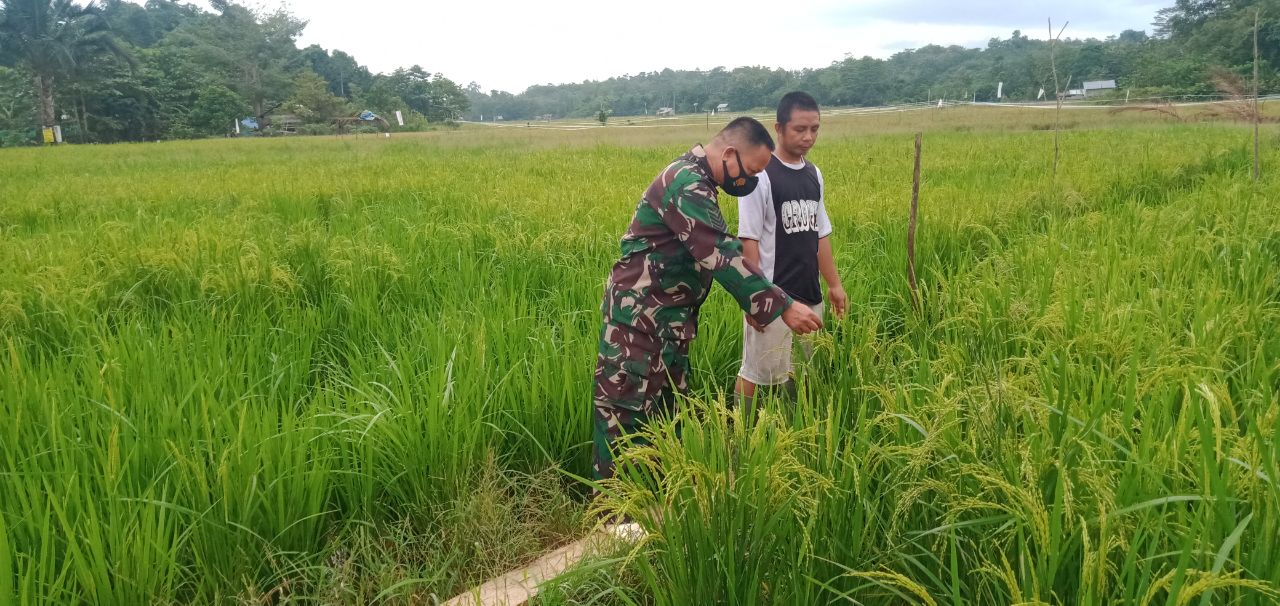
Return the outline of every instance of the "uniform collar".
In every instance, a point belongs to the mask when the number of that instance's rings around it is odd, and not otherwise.
[[[713,181],[711,169],[707,159],[706,151],[703,145],[699,143],[691,148],[683,157],[685,159],[695,164],[696,166],[706,179]]]

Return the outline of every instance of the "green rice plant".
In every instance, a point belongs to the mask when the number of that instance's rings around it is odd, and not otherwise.
[[[0,161],[0,416],[0,604],[275,603],[424,603],[448,597],[589,531],[587,489],[591,374],[603,281],[637,197],[659,167],[707,132],[698,125],[554,133],[532,129],[461,130],[382,139],[247,140],[3,150]],[[767,400],[757,411],[722,407],[738,364],[741,319],[728,297],[710,298],[693,349],[692,395],[677,421],[659,425],[606,506],[633,513],[652,533],[622,565],[607,557],[561,595],[563,603],[1242,603],[1274,601],[1280,557],[1280,449],[1280,211],[1275,180],[1248,185],[1243,131],[1229,125],[1165,124],[1140,116],[1079,116],[1054,185],[1032,113],[974,108],[928,117],[830,117],[812,157],[825,171],[838,260],[853,309],[819,336],[795,402]],[[928,129],[917,255],[924,309],[916,314],[906,293],[904,255],[912,130]]]

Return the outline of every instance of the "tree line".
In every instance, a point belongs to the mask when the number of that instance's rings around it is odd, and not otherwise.
[[[304,133],[333,133],[335,119],[370,110],[389,119],[401,109],[412,129],[466,119],[532,120],[541,117],[584,117],[654,114],[664,106],[681,113],[706,111],[726,102],[732,111],[771,106],[788,90],[807,90],[824,105],[869,106],[940,99],[996,101],[998,87],[1005,100],[1034,100],[1045,90],[1054,95],[1049,44],[1016,31],[1007,38],[992,38],[984,48],[931,45],[899,52],[886,59],[848,56],[821,68],[797,70],[750,67],[658,71],[578,83],[532,86],[520,93],[484,89],[474,81],[465,87],[417,65],[375,75],[345,51],[296,46],[306,23],[284,10],[256,11],[230,0],[211,0],[211,12],[174,0],[149,0],[143,5],[117,0],[81,4],[73,0],[0,0],[0,146],[37,142],[38,126],[58,124],[71,142],[133,141],[220,136],[232,133],[237,118],[254,117],[265,132],[273,132],[273,118],[286,115]],[[1064,90],[1087,80],[1112,80],[1134,97],[1216,93],[1225,75],[1251,73],[1254,11],[1262,11],[1259,39],[1263,91],[1276,90],[1280,80],[1273,66],[1280,65],[1280,0],[1180,0],[1155,14],[1152,32],[1129,30],[1101,40],[1064,38],[1057,46],[1056,59]]]
[[[534,86],[519,94],[482,90],[474,84],[467,87],[472,119],[501,117],[506,120],[528,120],[546,116],[593,118],[602,109],[616,115],[653,114],[660,107],[670,107],[681,113],[706,111],[726,102],[733,111],[773,106],[785,92],[804,89],[825,105],[868,106],[935,100],[997,101],[998,91],[1009,101],[1035,101],[1043,88],[1051,101],[1054,95],[1049,43],[1016,30],[1007,38],[992,38],[984,48],[930,45],[897,53],[886,59],[849,56],[816,69],[787,70],[764,67],[714,68],[707,70],[665,70],[572,84]],[[1152,32],[1127,30],[1105,39],[1070,39],[1070,28],[1058,45],[1056,59],[1064,92],[1089,80],[1116,80],[1119,89],[1134,97],[1218,94],[1215,83],[1223,73],[1244,77],[1252,72],[1252,34],[1254,10],[1262,11],[1259,38],[1263,92],[1280,87],[1274,66],[1280,65],[1280,0],[1176,0],[1175,4],[1154,14]]]

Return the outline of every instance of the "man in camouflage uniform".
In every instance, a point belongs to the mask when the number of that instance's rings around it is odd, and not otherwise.
[[[698,145],[674,161],[656,177],[640,200],[629,227],[621,241],[621,258],[613,267],[606,285],[602,309],[604,318],[595,372],[593,437],[596,479],[610,478],[614,473],[613,452],[619,437],[639,429],[651,416],[672,413],[676,394],[687,391],[688,345],[695,336],[699,308],[709,293],[713,278],[728,290],[753,323],[763,328],[779,317],[796,333],[805,334],[821,328],[821,319],[805,305],[795,305],[783,291],[764,278],[758,266],[742,257],[742,244],[727,227],[717,202],[717,187],[736,197],[751,193],[758,173],[768,165],[775,145],[767,130],[755,119],[743,117],[730,122],[706,147]]]

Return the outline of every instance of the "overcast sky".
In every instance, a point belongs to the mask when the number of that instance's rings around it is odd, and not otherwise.
[[[1034,38],[1047,38],[1047,16],[1057,24],[1070,21],[1065,37],[1105,37],[1129,29],[1148,30],[1157,10],[1174,1],[1050,0],[1029,2],[990,0],[749,0],[627,3],[629,8],[613,8],[620,3],[595,0],[488,0],[470,1],[372,0],[293,0],[286,5],[290,12],[310,22],[299,44],[343,49],[376,73],[418,63],[431,72],[439,72],[462,85],[475,81],[485,90],[496,89],[518,92],[533,84],[576,82],[671,68],[686,69],[756,65],[791,68],[822,67],[847,55],[886,57],[898,51],[931,43],[984,47],[991,37],[1007,38],[1015,28]],[[275,7],[277,0],[251,0],[246,4]]]

